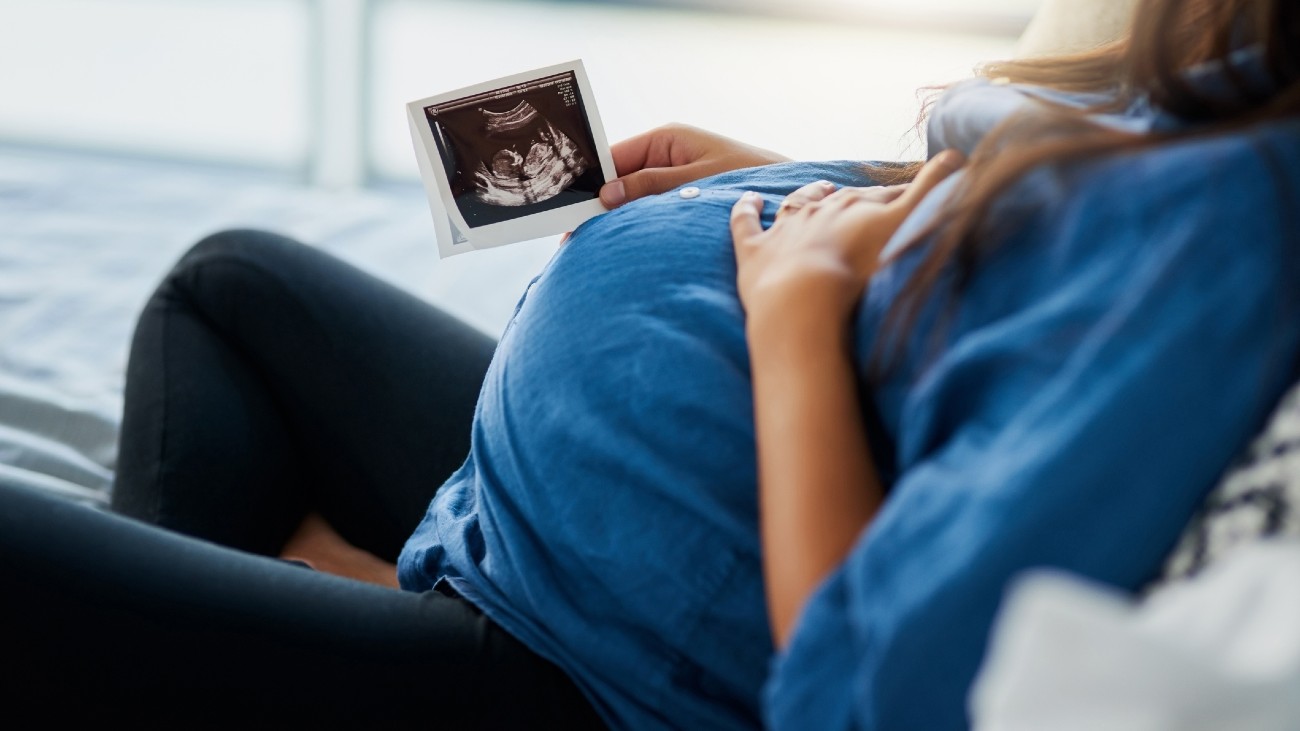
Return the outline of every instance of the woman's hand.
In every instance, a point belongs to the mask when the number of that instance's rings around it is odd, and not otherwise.
[[[738,273],[738,291],[752,327],[777,319],[793,322],[798,314],[812,314],[818,321],[845,322],[861,296],[868,280],[877,268],[881,250],[925,196],[964,163],[962,155],[949,150],[933,158],[910,184],[899,186],[837,189],[825,180],[802,187],[786,198],[771,229],[763,230],[760,219],[764,200],[755,193],[746,193],[733,208],[731,222]]]
[[[671,123],[613,145],[611,151],[619,178],[604,185],[600,192],[600,199],[607,208],[612,209],[638,198],[667,191],[687,182],[731,170],[789,161],[787,157],[690,126]]]

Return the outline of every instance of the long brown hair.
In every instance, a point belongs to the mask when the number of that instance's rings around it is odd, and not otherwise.
[[[977,266],[991,254],[999,238],[989,213],[997,197],[1034,168],[1104,155],[1133,152],[1181,138],[1221,133],[1265,121],[1300,115],[1300,4],[1293,0],[1141,0],[1128,38],[1094,50],[1067,56],[988,63],[977,71],[984,77],[1072,91],[1110,91],[1114,102],[1098,109],[1067,109],[1047,104],[1004,121],[983,140],[971,154],[966,175],[942,214],[918,237],[935,239],[886,317],[876,364],[878,376],[901,359],[901,347],[927,300],[943,280],[950,283],[943,295],[949,313]],[[1258,45],[1271,84],[1266,90],[1229,70],[1230,93],[1209,93],[1190,84],[1185,72],[1197,64],[1222,60],[1246,44]],[[1107,128],[1088,120],[1092,113],[1124,108],[1143,95],[1154,106],[1194,123],[1182,131],[1139,134]]]

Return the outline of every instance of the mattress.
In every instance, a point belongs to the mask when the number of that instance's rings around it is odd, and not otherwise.
[[[111,490],[126,360],[135,316],[170,265],[194,242],[216,230],[253,227],[278,231],[324,249],[443,308],[490,334],[500,334],[523,288],[554,252],[558,239],[553,237],[439,261],[429,209],[418,181],[354,191],[328,191],[304,186],[295,175],[5,147],[0,146],[0,484],[23,484],[93,506],[105,505]]]

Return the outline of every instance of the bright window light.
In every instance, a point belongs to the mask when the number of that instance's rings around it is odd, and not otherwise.
[[[915,89],[963,77],[979,61],[1008,56],[1039,0],[542,0],[0,0],[0,143],[225,163],[302,172],[304,179],[328,188],[348,188],[378,179],[415,179],[414,161],[401,112],[404,102],[443,90],[579,57],[586,59],[611,140],[669,121],[687,121],[803,158],[895,156],[916,112]],[[814,57],[822,71],[806,73]]]

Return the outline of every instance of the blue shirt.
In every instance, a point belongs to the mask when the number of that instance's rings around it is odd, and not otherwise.
[[[787,649],[774,655],[762,590],[749,367],[728,225],[730,208],[745,189],[763,193],[767,225],[783,195],[814,179],[869,186],[870,174],[858,163],[795,163],[728,173],[696,183],[698,198],[669,193],[635,202],[583,224],[526,291],[505,331],[481,392],[468,461],[441,489],[398,561],[402,586],[424,591],[443,578],[507,630],[569,673],[611,725],[624,728],[964,729],[966,696],[1002,593],[1019,571],[1054,566],[1118,587],[1135,588],[1154,573],[1196,506],[1286,387],[1300,344],[1300,229],[1292,216],[1300,183],[1300,125],[1289,123],[1032,173],[1004,195],[994,214],[1012,222],[996,255],[977,271],[946,329],[934,330],[934,302],[904,343],[902,364],[881,382],[866,381],[868,437],[891,493],[880,514],[804,608]],[[1028,92],[980,82],[951,92],[930,126],[933,146],[970,148],[1002,114],[974,124],[961,108],[978,93],[1014,109]],[[855,325],[863,374],[883,315],[916,264],[922,245],[873,277]],[[925,201],[892,244],[909,239],[945,199],[951,180]],[[1107,121],[1119,125],[1155,124],[1159,115],[1137,108]]]

